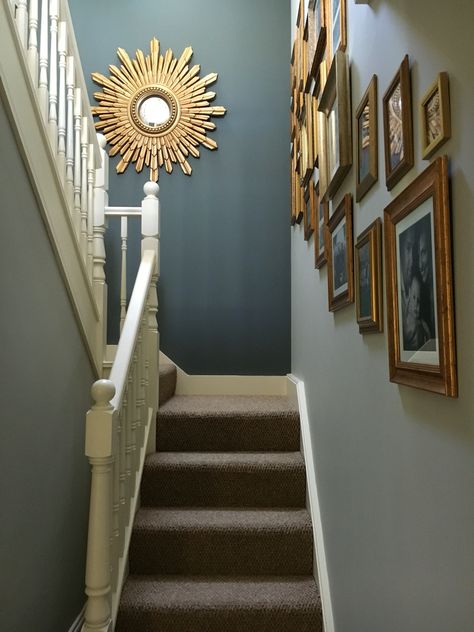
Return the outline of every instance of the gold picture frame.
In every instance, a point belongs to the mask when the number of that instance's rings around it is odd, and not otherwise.
[[[384,140],[386,184],[387,189],[391,190],[414,165],[411,85],[410,76],[409,58],[406,54],[395,76],[384,94],[383,99]]]
[[[366,194],[378,180],[378,141],[377,132],[378,128],[377,121],[377,76],[374,74],[366,90],[356,111],[356,136],[357,140],[356,165],[356,201],[360,202]]]
[[[354,268],[355,274],[356,316],[360,334],[383,332],[383,305],[382,282],[382,224],[379,217],[358,236],[355,246]]]
[[[308,59],[309,79],[313,78],[317,80],[320,70],[320,65],[323,59],[325,51],[327,35],[326,22],[326,0],[310,0],[308,7],[308,13],[307,17],[308,23]]]
[[[335,312],[354,302],[353,263],[352,205],[352,194],[346,194],[328,222],[327,256],[328,262],[328,299],[329,311]]]
[[[315,268],[319,269],[327,263],[327,249],[328,233],[327,225],[329,218],[329,201],[320,198],[319,183],[316,185],[317,197],[317,203],[316,207],[317,215],[315,223],[314,248],[315,250]]]
[[[450,214],[449,197],[448,158],[444,156],[435,160],[401,193],[384,210],[385,267],[387,304],[387,322],[390,378],[392,382],[426,390],[450,397],[457,397],[457,381]]]
[[[327,131],[326,136],[327,165],[328,181],[326,195],[332,199],[336,193],[352,165],[352,137],[350,95],[349,67],[347,54],[339,49],[335,55],[319,104],[319,110],[325,114]]]
[[[441,72],[425,94],[422,100],[420,109],[421,113],[422,156],[427,161],[451,136],[451,118],[448,74],[445,72]]]
[[[310,181],[305,189],[304,200],[305,204],[304,209],[303,223],[304,231],[304,240],[308,241],[313,233],[315,228],[315,220],[317,200],[313,181]]]

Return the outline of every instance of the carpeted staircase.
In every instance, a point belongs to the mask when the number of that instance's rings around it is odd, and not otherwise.
[[[123,589],[116,632],[322,632],[322,621],[320,598],[313,576],[313,548],[311,522],[305,506],[305,468],[300,449],[299,416],[284,397],[175,396],[176,370],[172,364],[160,368],[160,409],[157,422],[157,452],[146,458],[141,490],[141,507],[136,516],[130,549],[130,574]]]

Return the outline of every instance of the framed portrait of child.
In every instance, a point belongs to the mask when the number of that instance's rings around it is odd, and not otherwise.
[[[387,319],[390,377],[391,381],[435,392],[452,397],[457,397],[457,382],[454,319],[448,168],[447,157],[438,158],[395,199],[384,210],[385,265],[387,300]]]

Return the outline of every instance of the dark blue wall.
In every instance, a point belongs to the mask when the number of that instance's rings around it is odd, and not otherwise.
[[[159,322],[162,350],[189,373],[216,374],[284,374],[290,369],[290,249],[288,165],[288,110],[289,0],[183,0],[179,2],[131,1],[100,2],[88,0],[71,0],[70,5],[85,74],[98,70],[107,75],[108,64],[117,64],[116,50],[120,45],[132,55],[138,47],[147,51],[152,36],[159,38],[163,49],[171,47],[176,56],[189,44],[194,50],[192,61],[201,65],[201,75],[217,72],[220,79],[209,88],[217,92],[216,105],[223,105],[229,110],[225,118],[215,118],[217,130],[211,133],[220,148],[213,153],[202,147],[200,160],[190,159],[194,174],[187,178],[177,166],[171,175],[162,172],[160,179],[162,209],[160,302]],[[139,204],[147,173],[136,174],[132,165],[126,175],[116,176],[114,159],[111,170],[110,200],[112,204]],[[118,288],[109,275],[109,289],[112,296],[117,294]],[[98,88],[89,81],[90,93]]]

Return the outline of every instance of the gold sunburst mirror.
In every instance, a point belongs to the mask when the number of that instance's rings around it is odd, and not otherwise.
[[[207,136],[207,132],[216,129],[215,124],[209,120],[211,116],[222,116],[227,112],[224,107],[210,105],[216,94],[205,89],[218,79],[215,72],[199,78],[200,65],[189,68],[188,64],[193,54],[191,46],[186,48],[178,60],[169,49],[161,56],[159,42],[155,37],[150,44],[150,54],[145,56],[141,50],[136,50],[136,59],[131,59],[124,49],[119,48],[117,54],[122,64],[119,68],[113,65],[109,66],[110,78],[98,73],[92,73],[93,80],[103,87],[103,91],[93,94],[99,105],[91,109],[101,120],[95,123],[97,129],[101,130],[110,146],[110,156],[120,153],[121,159],[116,168],[118,173],[123,173],[130,163],[135,163],[135,168],[138,173],[146,166],[150,169],[150,180],[158,181],[159,169],[163,166],[168,173],[172,173],[173,163],[178,164],[186,175],[191,175],[192,169],[187,159],[190,155],[199,158],[199,144],[212,150],[217,148],[217,143]]]

